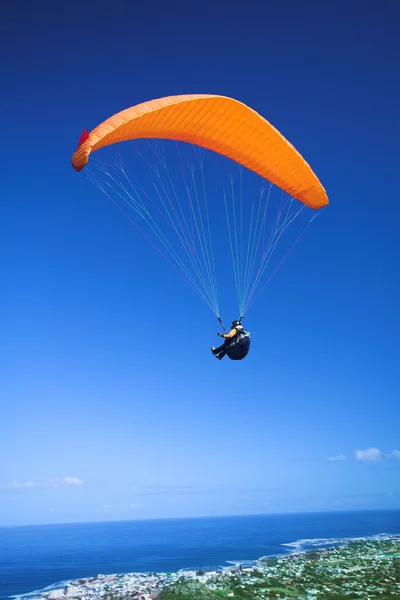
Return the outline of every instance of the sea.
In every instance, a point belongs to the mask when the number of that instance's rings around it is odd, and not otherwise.
[[[377,511],[291,514],[157,520],[0,527],[0,600],[16,596],[20,600],[34,600],[44,589],[48,591],[69,580],[103,574],[141,572],[174,572],[182,569],[219,568],[239,563],[247,564],[264,556],[273,556],[334,545],[354,538],[367,538],[382,534],[400,534],[400,510]]]

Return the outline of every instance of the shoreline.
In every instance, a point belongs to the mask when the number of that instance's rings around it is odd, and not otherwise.
[[[331,551],[338,548],[345,548],[352,544],[360,544],[393,542],[399,544],[399,557],[400,555],[400,534],[381,533],[371,536],[361,537],[304,539],[280,544],[287,549],[279,553],[268,555],[252,560],[232,560],[226,561],[227,565],[216,568],[200,567],[196,569],[183,568],[173,572],[158,572],[152,571],[102,574],[92,577],[84,577],[57,582],[40,590],[32,591],[28,593],[9,596],[16,600],[52,600],[74,598],[83,598],[87,600],[106,597],[113,589],[117,590],[118,597],[142,600],[155,600],[166,587],[175,585],[183,580],[195,582],[206,586],[210,581],[223,580],[226,574],[230,576],[239,576],[248,574],[260,568],[268,569],[267,564],[275,561],[279,564],[288,563],[292,560]]]

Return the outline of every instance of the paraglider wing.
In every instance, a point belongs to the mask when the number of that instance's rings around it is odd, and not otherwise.
[[[306,205],[314,209],[318,209],[328,204],[327,194],[309,165],[292,145],[271,124],[255,111],[239,101],[218,95],[181,95],[167,97],[143,103],[119,112],[102,123],[89,134],[85,131],[72,158],[72,165],[78,172],[87,164],[91,153],[103,147],[120,142],[142,138],[170,139],[197,145],[225,156],[263,177]]]

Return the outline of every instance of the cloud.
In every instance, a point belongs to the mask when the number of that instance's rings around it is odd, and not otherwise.
[[[367,448],[369,449],[361,450],[357,450],[355,454],[356,459],[360,461],[377,461],[381,460],[382,456],[382,454],[380,450],[376,448]]]
[[[66,485],[71,486],[75,485],[80,486],[84,485],[84,481],[80,480],[79,478],[71,477],[64,477],[63,480],[64,481]]]
[[[193,485],[151,486],[147,486],[143,489],[136,489],[134,493],[139,499],[150,496],[190,496],[213,495],[227,495],[238,494],[242,495],[271,493],[271,487],[247,487],[218,484],[214,485],[206,485],[202,486],[198,485]]]
[[[135,494],[139,496],[163,495],[170,494],[200,494],[205,492],[200,486],[194,485],[176,485],[174,486],[147,486],[143,489],[135,491]]]
[[[121,505],[105,504],[103,505],[103,509],[107,511],[114,511],[112,512],[119,511],[127,511],[132,510],[136,511],[142,509],[144,505],[132,503],[128,505]]]
[[[336,456],[330,457],[328,459],[329,461],[334,462],[347,460],[347,457],[345,455],[341,454]]]
[[[64,477],[62,478],[54,478],[46,480],[32,481],[28,481],[20,483],[16,481],[6,485],[0,486],[0,492],[19,492],[34,489],[54,489],[78,486],[84,486],[84,481],[75,477]]]
[[[372,462],[376,462],[383,461],[389,459],[396,459],[400,461],[400,450],[393,450],[390,452],[384,452],[377,448],[372,447],[365,449],[355,451],[354,457],[357,461]],[[333,462],[342,461],[347,460],[347,456],[340,454],[336,456],[328,457],[328,461]]]

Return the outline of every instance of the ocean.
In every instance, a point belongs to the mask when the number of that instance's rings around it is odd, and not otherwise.
[[[158,571],[170,572],[182,569],[219,568],[237,562],[251,561],[267,555],[280,555],[295,551],[328,546],[344,539],[369,537],[380,534],[400,534],[400,511],[386,511],[315,513],[137,521],[6,527],[0,528],[0,599],[24,595],[33,600],[43,588],[63,581],[101,574]]]

